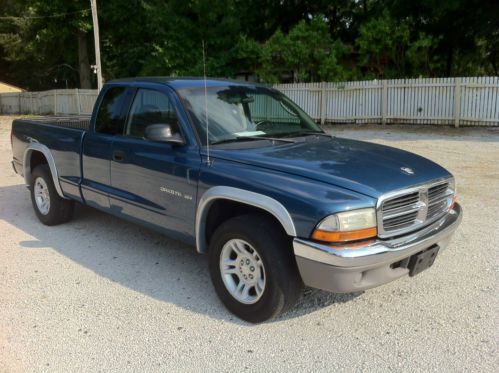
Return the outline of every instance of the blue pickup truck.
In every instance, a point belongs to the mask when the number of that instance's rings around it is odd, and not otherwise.
[[[374,287],[407,275],[414,276],[432,265],[438,252],[445,248],[462,217],[461,206],[456,202],[454,178],[448,171],[428,159],[395,148],[335,137],[327,134],[299,107],[279,91],[259,85],[218,79],[182,79],[157,77],[115,80],[107,83],[99,94],[91,117],[18,119],[12,123],[13,167],[29,188],[35,213],[41,222],[49,226],[68,222],[72,217],[75,201],[146,226],[196,247],[197,252],[209,254],[209,270],[214,287],[223,304],[238,317],[251,322],[262,322],[283,312],[293,306],[305,285],[334,292],[355,292]]]

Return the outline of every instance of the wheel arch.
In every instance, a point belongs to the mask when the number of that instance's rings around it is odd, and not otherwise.
[[[217,186],[209,189],[204,193],[199,202],[196,214],[196,248],[199,253],[206,253],[208,249],[207,230],[207,219],[211,209],[215,202],[223,200],[232,202],[248,206],[252,211],[259,210],[271,215],[282,227],[285,233],[290,236],[296,237],[296,229],[293,221],[288,211],[281,203],[274,199],[265,195],[237,188],[225,186]]]
[[[30,186],[31,182],[32,174],[32,168],[33,170],[32,161],[38,157],[43,157],[48,165],[50,170],[55,188],[58,194],[62,198],[67,199],[64,195],[61,187],[59,181],[58,174],[54,159],[51,152],[48,147],[42,144],[33,142],[29,144],[24,153],[23,160],[23,167],[25,184]],[[45,162],[37,162],[35,166],[37,165]]]

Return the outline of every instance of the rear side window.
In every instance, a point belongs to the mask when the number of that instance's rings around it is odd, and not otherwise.
[[[125,135],[143,138],[145,134],[145,130],[147,126],[155,124],[169,124],[173,133],[179,133],[178,119],[173,105],[167,95],[161,92],[148,89],[139,89],[134,99],[127,121]]]
[[[126,87],[112,87],[107,90],[101,102],[97,115],[95,128],[96,132],[114,135],[123,133],[124,123],[123,111],[126,97]]]

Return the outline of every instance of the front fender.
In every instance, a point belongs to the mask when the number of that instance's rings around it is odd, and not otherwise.
[[[204,239],[206,217],[212,202],[219,198],[228,199],[258,207],[272,214],[282,225],[287,234],[292,237],[309,238],[317,223],[329,214],[352,209],[371,207],[375,207],[376,202],[374,198],[352,191],[322,182],[299,176],[237,162],[219,159],[214,159],[211,165],[204,165],[201,169],[198,187],[199,200],[196,217],[196,237],[198,250],[203,253],[206,249],[206,243]]]
[[[250,205],[266,211],[273,215],[281,224],[286,232],[289,236],[296,237],[296,231],[294,223],[287,209],[278,201],[265,195],[242,189],[226,186],[216,186],[209,189],[204,193],[199,202],[196,214],[196,245],[198,252],[203,253],[207,252],[207,244],[205,237],[206,220],[211,204],[215,201],[221,199],[230,200]]]

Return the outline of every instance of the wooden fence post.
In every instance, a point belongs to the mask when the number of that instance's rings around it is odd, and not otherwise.
[[[382,109],[382,125],[385,125],[387,121],[387,84],[386,80],[382,80],[382,95],[381,99]]]
[[[77,109],[77,114],[79,115],[81,114],[80,99],[79,89],[77,87],[76,89],[76,93]]]
[[[326,117],[326,84],[325,82],[321,82],[321,86],[320,93],[321,91],[320,110],[320,121],[321,125],[324,125]]]
[[[454,124],[455,128],[459,128],[461,111],[461,78],[457,77],[459,78],[455,78],[454,100]]]
[[[57,91],[58,90],[54,89],[54,106],[53,115],[56,115],[57,109]]]

